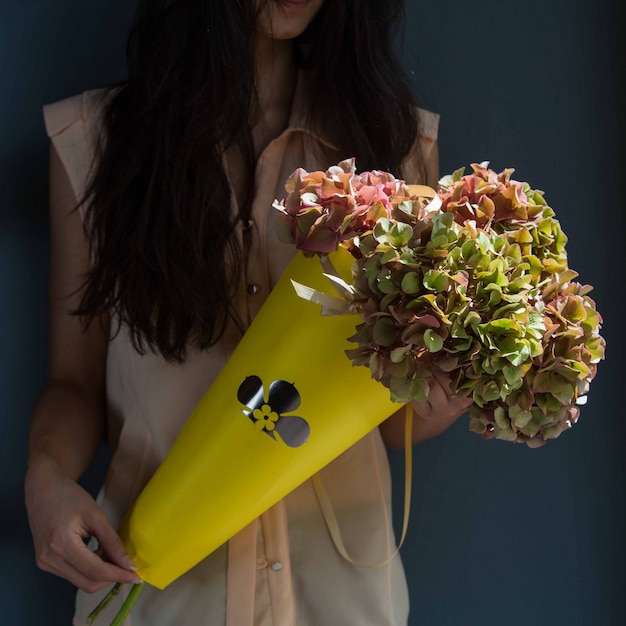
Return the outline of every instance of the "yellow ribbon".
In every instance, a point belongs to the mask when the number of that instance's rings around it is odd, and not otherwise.
[[[321,306],[321,315],[346,315],[355,313],[351,300],[342,299],[311,288],[293,280],[291,282],[297,295],[301,298]],[[324,276],[330,278],[325,272]]]
[[[357,567],[368,569],[376,569],[388,564],[399,552],[406,538],[410,513],[412,485],[412,441],[413,419],[414,410],[411,404],[407,403],[405,409],[405,485],[403,522],[401,538],[394,552],[381,562],[370,564],[360,563],[353,559],[348,553],[344,543],[338,521],[328,494],[324,486],[319,473],[312,475],[313,487],[333,543],[339,554],[348,562]]]
[[[405,478],[403,522],[401,536],[396,549],[383,561],[371,564],[357,562],[348,554],[332,504],[319,473],[312,475],[313,487],[333,543],[339,554],[348,562],[355,566],[366,569],[376,569],[389,563],[399,552],[406,538],[410,513],[412,485],[412,439],[414,408],[407,402],[405,409]],[[354,312],[353,298],[354,288],[338,277],[325,263],[323,256],[322,263],[327,271],[324,275],[331,281],[343,298],[331,296],[292,281],[297,294],[304,299],[320,304],[324,315],[341,315]],[[438,212],[442,205],[442,202],[436,191],[430,187],[422,185],[408,185],[411,195],[431,199],[424,209],[427,214]]]

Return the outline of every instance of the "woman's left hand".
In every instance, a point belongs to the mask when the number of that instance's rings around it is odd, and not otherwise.
[[[444,372],[434,369],[430,384],[430,392],[427,400],[423,402],[412,401],[414,411],[412,443],[416,443],[431,438],[440,434],[455,422],[469,407],[473,402],[471,397],[456,396],[450,389],[450,377]],[[400,449],[404,447],[405,441],[405,411],[404,406],[379,426],[382,438],[386,446],[392,449]]]

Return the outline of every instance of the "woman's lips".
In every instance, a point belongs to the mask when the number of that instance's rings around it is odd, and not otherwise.
[[[281,6],[286,9],[292,11],[300,11],[304,10],[307,6],[311,0],[280,0]]]

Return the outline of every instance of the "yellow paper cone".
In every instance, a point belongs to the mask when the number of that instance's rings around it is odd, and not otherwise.
[[[120,533],[142,579],[158,588],[164,588],[391,415],[399,407],[390,400],[388,389],[371,378],[368,367],[354,367],[343,351],[353,346],[347,341],[360,321],[359,315],[320,316],[320,307],[297,296],[290,280],[330,293],[334,292],[317,257],[307,258],[297,253],[224,368],[187,421],[169,453],[122,522]],[[342,248],[330,256],[339,273],[349,279],[352,257]]]

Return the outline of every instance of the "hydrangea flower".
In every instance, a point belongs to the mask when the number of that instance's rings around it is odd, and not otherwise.
[[[513,168],[495,172],[486,163],[472,164],[471,175],[461,169],[439,180],[440,209],[433,211],[427,201],[411,193],[411,188],[388,172],[356,172],[353,158],[320,173],[297,170],[287,182],[288,199],[274,205],[280,212],[280,235],[307,254],[327,255],[341,245],[353,253],[354,306],[363,319],[350,339],[357,347],[346,352],[355,365],[369,366],[372,376],[389,388],[393,401],[426,400],[433,367],[449,373],[455,393],[472,398],[470,429],[486,438],[495,438],[540,446],[575,424],[600,360],[604,358],[605,342],[599,333],[602,319],[588,293],[592,287],[575,282],[578,274],[568,266],[566,250],[567,238],[542,192],[512,178]]]

